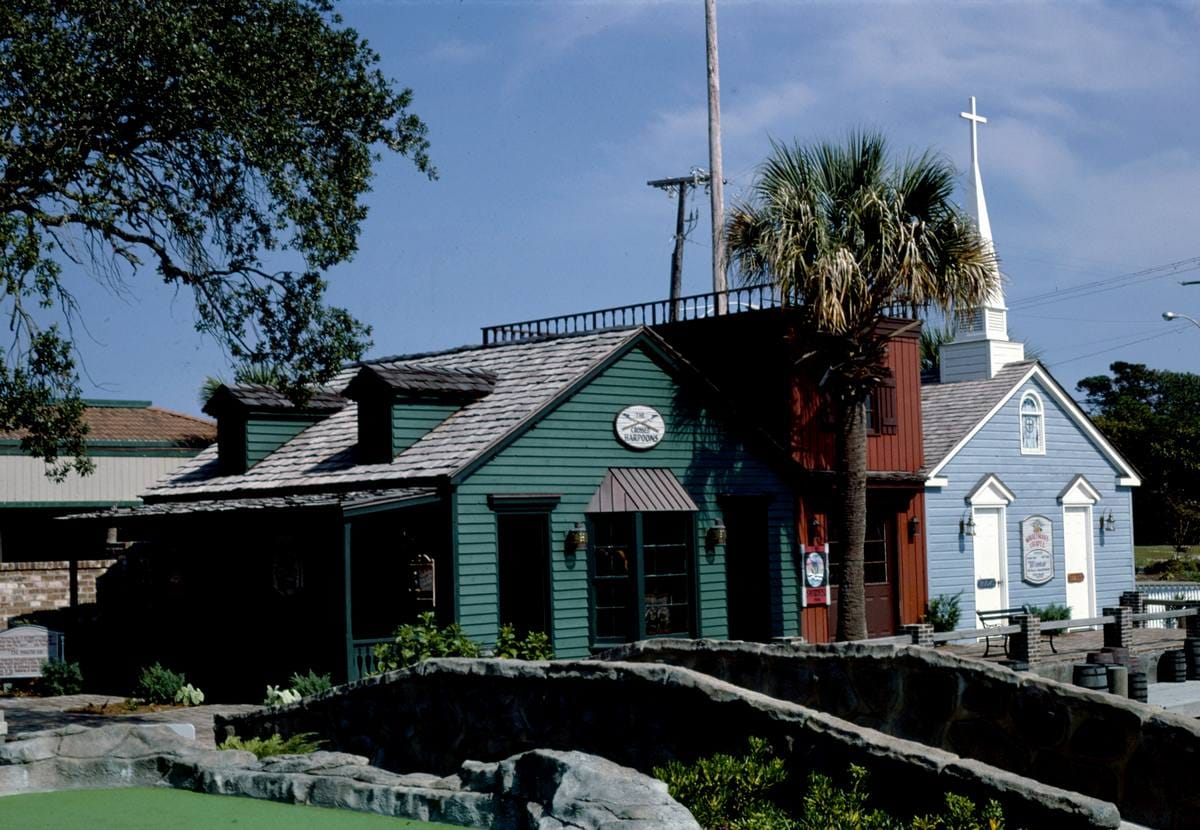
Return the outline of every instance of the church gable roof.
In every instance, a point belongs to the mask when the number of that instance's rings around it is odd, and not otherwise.
[[[922,422],[927,481],[932,483],[946,466],[971,439],[1030,378],[1036,379],[1042,388],[1059,406],[1066,416],[1084,432],[1117,469],[1121,476],[1120,484],[1137,487],[1141,482],[1135,470],[1104,437],[1081,408],[1037,360],[1029,360],[1004,366],[992,379],[930,384],[922,386]]]

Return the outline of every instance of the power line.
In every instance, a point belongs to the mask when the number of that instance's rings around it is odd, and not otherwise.
[[[1086,294],[1100,293],[1196,270],[1200,270],[1200,256],[1198,256],[1162,265],[1069,287],[1061,290],[1052,291],[1013,300],[1009,303],[1010,308],[1028,308],[1073,299]]]
[[[1151,335],[1123,342],[1110,347],[1063,360],[1057,361],[1048,365],[1052,367],[1056,367],[1080,360],[1121,349],[1144,342],[1188,330],[1185,328],[1175,328]]]

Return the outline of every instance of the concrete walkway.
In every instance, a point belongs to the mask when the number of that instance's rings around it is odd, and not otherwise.
[[[124,699],[116,696],[80,694],[47,698],[31,697],[0,698],[0,711],[8,727],[8,736],[10,740],[21,733],[51,729],[73,724],[91,727],[121,722],[138,723],[191,723],[195,728],[197,745],[207,748],[215,748],[213,726],[215,714],[238,714],[261,708],[251,704],[221,704],[179,708],[156,712],[104,715],[66,711],[94,704],[114,704],[119,708]]]

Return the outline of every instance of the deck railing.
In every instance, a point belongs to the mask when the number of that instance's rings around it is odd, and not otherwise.
[[[1144,595],[1147,611],[1167,609],[1181,602],[1200,602],[1200,583],[1178,583],[1165,582],[1161,583],[1139,583],[1139,591]],[[1146,622],[1146,628],[1175,628],[1178,624],[1178,620],[1171,618],[1153,618]]]
[[[392,638],[352,640],[352,652],[348,667],[349,681],[359,680],[374,673],[378,670],[378,662],[373,651],[377,645],[395,642]]]
[[[685,296],[674,300],[666,299],[490,326],[481,328],[483,345],[518,342],[548,337],[641,326],[652,326],[711,317],[718,315],[742,313],[800,305],[800,300],[796,296],[783,293],[774,285],[738,287],[724,291]],[[907,305],[897,304],[886,309],[887,317],[911,317],[911,310]]]

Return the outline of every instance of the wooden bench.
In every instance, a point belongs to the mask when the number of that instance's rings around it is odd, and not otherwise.
[[[984,629],[1008,626],[1010,617],[1032,613],[1030,607],[1026,604],[1025,606],[985,611],[977,611],[977,615]],[[1009,634],[997,635],[985,636],[985,649],[984,658],[988,656],[990,649],[990,641],[993,636],[1003,636],[1003,649],[1005,656],[1009,656]],[[1044,631],[1041,635],[1048,639],[1052,653],[1057,654],[1053,638],[1062,631]]]

